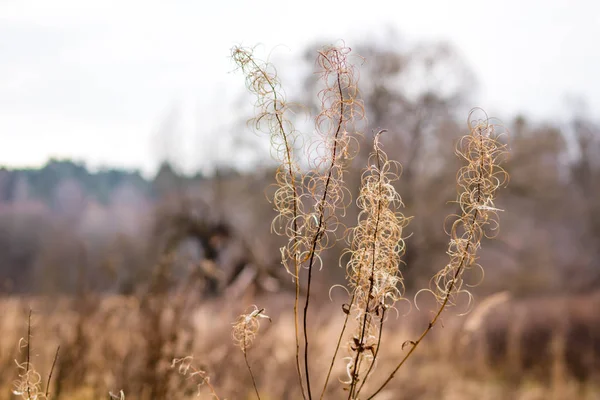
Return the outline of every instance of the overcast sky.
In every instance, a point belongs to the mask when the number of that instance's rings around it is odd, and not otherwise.
[[[502,118],[509,118],[519,111],[536,118],[568,117],[567,96],[585,98],[590,116],[600,117],[600,1],[552,0],[455,1],[441,0],[401,1],[307,0],[293,1],[229,0],[161,1],[143,0],[0,0],[0,164],[15,166],[39,166],[52,156],[84,160],[92,166],[114,165],[153,171],[159,158],[176,152],[180,163],[188,169],[202,165],[215,135],[227,129],[230,120],[240,117],[230,103],[243,88],[243,77],[229,72],[234,68],[228,58],[231,45],[262,43],[267,51],[275,46],[278,59],[291,58],[316,38],[344,39],[350,47],[355,39],[394,27],[407,42],[442,39],[455,45],[475,74],[479,84],[475,104]],[[156,136],[161,126],[180,132],[175,149]]]

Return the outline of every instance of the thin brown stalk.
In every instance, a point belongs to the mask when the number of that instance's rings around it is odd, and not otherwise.
[[[178,366],[179,373],[183,375],[189,375],[189,379],[199,378],[199,382],[197,383],[198,389],[198,395],[200,395],[200,387],[206,384],[211,394],[216,400],[220,400],[219,396],[218,396],[214,387],[210,382],[210,378],[206,372],[197,368],[192,365],[193,361],[193,356],[188,356],[186,357],[173,359],[172,364],[172,368]]]
[[[242,350],[244,357],[245,362],[250,375],[252,381],[253,387],[257,396],[258,400],[260,400],[260,396],[254,375],[248,359],[248,352],[250,344],[248,341],[249,336],[248,336],[247,332],[251,332],[255,329],[247,324],[254,322],[256,320],[251,318],[246,318],[244,325],[244,332],[246,332],[243,337]],[[259,313],[263,311],[264,310],[260,310]],[[250,339],[252,340],[252,336]]]
[[[60,344],[57,348],[53,361],[48,377],[46,386],[45,395],[45,399],[47,400],[49,399],[50,387],[52,377],[59,354],[60,346]]]
[[[289,178],[289,183],[284,181],[278,182],[282,185],[289,185],[293,192],[291,197],[292,205],[291,215],[292,231],[285,229],[285,234],[292,239],[292,244],[288,251],[293,260],[293,265],[295,288],[294,313],[295,341],[296,350],[295,351],[296,369],[303,398],[306,399],[300,359],[299,318],[298,310],[300,293],[300,268],[298,260],[299,233],[298,218],[300,213],[299,206],[299,193],[292,150],[291,139],[285,128],[284,120],[282,116],[286,109],[284,100],[280,100],[278,96],[278,84],[275,74],[270,75],[267,71],[268,65],[262,66],[257,63],[249,49],[233,48],[234,58],[247,75],[249,89],[259,97],[257,107],[265,107],[256,118],[257,123],[265,116],[275,118],[277,129],[282,138],[284,147],[283,163],[286,167]],[[280,212],[280,217],[290,211],[285,204],[277,203],[276,206]],[[255,83],[261,81],[269,87],[268,92]],[[265,108],[272,104],[273,112],[270,116]],[[252,66],[251,70],[244,69],[248,63]],[[282,253],[283,263],[288,255]],[[273,98],[271,102],[267,100],[270,94]],[[257,73],[261,78],[252,77]],[[274,132],[269,132],[274,136]]]
[[[292,221],[294,234],[293,241],[293,249],[295,250],[298,245],[298,190],[295,176],[293,172],[292,151],[284,126],[277,107],[278,102],[276,89],[273,83],[267,76],[265,71],[260,69],[263,75],[269,84],[271,88],[274,97],[273,106],[275,116],[282,136],[285,144],[286,155],[285,160],[289,174],[293,191],[293,217]],[[295,329],[295,351],[296,367],[303,398],[306,398],[300,363],[300,351],[299,328],[298,320],[299,318],[298,309],[300,293],[300,286],[299,265],[296,252],[292,252],[293,258],[295,279],[294,321]],[[253,65],[258,68],[258,65],[252,60]]]
[[[214,387],[210,382],[209,380],[206,380],[204,383],[207,385],[210,391],[212,396],[217,400],[220,400],[219,396],[218,396]]]
[[[246,365],[251,377],[255,391],[259,400],[260,397],[255,378],[248,359],[247,353],[257,335],[260,325],[260,319],[265,318],[271,320],[268,316],[264,314],[264,309],[259,309],[255,306],[252,312],[239,316],[233,327],[233,335],[234,343],[239,346],[243,353]]]
[[[305,362],[305,372],[307,387],[308,398],[312,399],[310,387],[309,367],[308,363],[309,353],[309,347],[307,323],[307,318],[310,299],[310,293],[312,278],[312,273],[313,269],[317,243],[322,235],[323,222],[325,209],[324,205],[327,200],[328,191],[337,157],[338,138],[341,131],[344,119],[344,99],[340,75],[338,72],[337,79],[337,87],[339,91],[340,100],[340,113],[338,122],[334,137],[334,143],[332,153],[331,163],[328,170],[328,174],[320,204],[320,213],[317,228],[312,240],[310,260],[308,266],[308,273],[306,299],[304,309],[303,321],[305,348],[304,354]]]
[[[257,396],[258,400],[260,400],[260,395],[257,386],[255,378],[248,360],[247,353],[246,351],[243,352],[244,356],[244,359],[248,370],[251,377],[252,383],[253,383],[253,387]]]
[[[28,320],[27,345],[26,348],[26,370],[25,374],[26,378],[26,387],[28,398],[31,398],[30,388],[29,381],[30,359],[31,339],[31,320],[32,310],[31,308],[29,309]]]
[[[306,396],[305,392],[304,383],[302,377],[302,371],[300,361],[300,349],[299,326],[299,316],[298,311],[300,292],[300,286],[299,267],[297,257],[294,253],[294,267],[296,276],[295,283],[294,315],[295,339],[295,356],[297,373],[303,398],[306,400]],[[297,223],[295,219],[294,224],[294,230],[297,231]],[[296,237],[294,241],[294,246],[296,247],[298,242]]]
[[[206,384],[210,391],[212,396],[217,400],[220,400],[220,397],[217,395],[216,390],[212,384],[211,385],[210,380],[205,378],[202,383],[205,384]],[[198,370],[193,370],[193,372],[198,372]]]
[[[371,362],[363,380],[355,394],[355,396],[357,399],[369,376],[375,365],[377,358],[381,345],[381,341],[382,337],[384,320],[385,316],[386,309],[384,306],[382,309],[382,313],[380,321],[379,332],[378,338],[375,351],[372,362]]]
[[[323,388],[320,396],[320,400],[322,400],[329,382],[329,381],[341,343],[343,339],[345,331],[346,330],[350,314],[350,310],[354,302],[354,295],[353,295],[347,310],[344,311],[346,315],[344,321],[341,331],[338,337],[338,339],[328,370]]]
[[[458,277],[463,268],[464,262],[462,262],[460,266],[456,271],[454,279],[451,283],[444,299],[438,310],[433,318],[425,329],[416,341],[410,342],[412,346],[411,348],[384,382],[374,393],[367,398],[367,400],[373,399],[394,377],[397,372],[408,359],[435,325],[446,306],[449,300]]]
[[[293,241],[293,249],[297,249],[298,243],[298,191],[295,174],[293,173],[292,152],[284,126],[277,107],[277,91],[271,80],[267,79],[266,73],[261,70],[265,78],[269,83],[274,95],[273,107],[279,128],[285,143],[286,157],[287,167],[293,191],[293,217],[292,221],[294,234]],[[295,348],[295,356],[297,373],[303,398],[306,399],[305,390],[301,371],[300,358],[299,319],[298,309],[300,293],[300,286],[299,265],[296,252],[292,252],[294,267],[295,296],[294,305]],[[256,67],[258,67],[254,61],[252,61]]]

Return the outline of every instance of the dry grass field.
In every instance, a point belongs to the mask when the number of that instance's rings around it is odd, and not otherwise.
[[[15,360],[23,360],[26,351],[19,349],[20,338],[26,337],[28,309],[32,307],[31,364],[41,376],[44,388],[57,345],[61,346],[50,388],[53,398],[82,400],[104,399],[123,390],[127,399],[173,399],[212,398],[208,385],[197,386],[206,376],[221,399],[253,399],[255,395],[241,353],[231,342],[231,322],[244,306],[220,300],[189,307],[184,318],[174,326],[177,311],[165,303],[160,314],[160,321],[151,322],[138,298],[113,296],[83,301],[65,298],[2,299],[0,306],[3,312],[0,324],[0,358],[2,366],[0,399],[15,399],[13,384],[19,373]],[[385,399],[600,399],[600,387],[596,386],[600,362],[600,319],[595,311],[600,303],[600,294],[591,298],[512,300],[501,295],[483,302],[466,317],[444,316],[443,325],[437,326],[423,347],[378,398]],[[289,295],[258,299],[267,305],[272,322],[263,323],[250,358],[262,399],[294,399],[300,397],[295,374],[293,314],[288,311],[294,300]],[[412,310],[407,316],[390,320],[381,340],[386,350],[379,359],[376,371],[389,371],[407,349],[403,344],[427,323],[425,316]],[[312,366],[317,385],[322,384],[332,346],[343,320],[338,310],[326,305],[314,316],[315,362]],[[172,365],[173,359],[193,356],[191,367],[205,372],[196,375]],[[333,374],[335,378],[344,378],[344,363],[338,363]],[[340,393],[330,388],[327,398],[340,398]],[[377,372],[372,379],[375,385],[380,377]]]

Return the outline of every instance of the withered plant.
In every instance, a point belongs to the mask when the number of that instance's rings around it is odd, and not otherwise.
[[[12,393],[24,400],[49,400],[51,397],[50,387],[54,371],[59,354],[60,346],[57,349],[50,369],[44,389],[43,379],[39,372],[35,368],[31,360],[32,344],[32,324],[31,320],[32,312],[30,308],[27,321],[27,334],[26,338],[22,338],[19,343],[19,351],[24,350],[24,361],[19,362],[15,359],[19,373],[18,377],[13,383],[13,389]]]
[[[400,212],[403,202],[393,183],[401,177],[401,164],[389,160],[379,140],[384,131],[374,133],[371,156],[361,178],[361,185],[356,203],[359,209],[358,220],[355,227],[347,229],[340,221],[352,201],[350,190],[345,186],[344,177],[363,137],[361,130],[366,122],[365,111],[358,87],[358,68],[352,61],[350,48],[342,45],[325,47],[316,54],[317,71],[322,88],[318,95],[320,110],[315,119],[315,134],[311,137],[301,135],[293,125],[292,108],[287,102],[276,70],[272,64],[255,58],[253,49],[238,47],[232,48],[232,58],[245,76],[247,89],[256,97],[255,116],[251,121],[255,129],[269,134],[272,145],[272,155],[279,164],[272,203],[277,214],[272,223],[272,232],[287,238],[287,244],[280,249],[282,264],[295,282],[294,320],[295,324],[295,359],[299,388],[305,400],[318,396],[310,367],[311,359],[308,319],[314,279],[318,270],[331,267],[323,263],[323,253],[338,241],[345,240],[348,246],[339,262],[346,270],[348,301],[340,306],[345,318],[327,371],[321,371],[324,383],[318,398],[324,398],[343,343],[347,342],[346,365],[347,377],[342,383],[348,399],[359,399],[369,380],[372,393],[363,397],[373,399],[390,382],[437,323],[446,308],[455,304],[459,295],[471,296],[464,284],[465,271],[484,268],[476,260],[483,237],[492,238],[498,231],[498,210],[494,204],[496,190],[507,183],[508,176],[501,166],[507,152],[502,131],[485,116],[476,120],[472,111],[468,119],[469,132],[457,144],[456,153],[464,163],[457,175],[459,213],[448,216],[449,262],[433,276],[430,287],[419,292],[432,294],[437,301],[437,307],[421,335],[404,343],[405,353],[392,371],[375,374],[385,322],[399,301],[413,302],[405,297],[401,258],[405,250],[404,229],[411,220]],[[265,310],[256,308],[253,312],[241,316],[234,327],[234,340],[242,349],[258,398],[259,393],[246,351],[258,330],[258,320]]]

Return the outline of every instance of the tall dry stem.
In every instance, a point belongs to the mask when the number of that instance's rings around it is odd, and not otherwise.
[[[360,365],[367,362],[368,370],[362,380],[363,384],[375,365],[377,352],[380,346],[382,328],[385,318],[385,311],[390,308],[394,308],[396,303],[403,298],[403,280],[400,272],[401,256],[406,250],[402,235],[403,229],[410,220],[397,210],[403,204],[392,183],[399,178],[399,164],[388,160],[387,156],[381,149],[379,141],[380,131],[374,138],[373,151],[369,160],[369,166],[363,175],[360,194],[357,203],[360,210],[357,226],[352,230],[352,245],[350,251],[350,260],[347,266],[347,277],[352,294],[349,311],[359,323],[350,343],[351,356],[347,366],[349,373],[349,398],[356,398],[360,390],[357,386],[360,376]]]
[[[335,244],[336,234],[340,226],[339,216],[343,216],[352,197],[343,183],[344,172],[357,150],[357,123],[364,118],[364,107],[359,97],[357,68],[348,59],[349,47],[325,47],[317,56],[320,78],[325,86],[319,94],[322,110],[316,118],[316,128],[320,138],[315,143],[313,165],[315,173],[311,175],[307,183],[307,195],[314,206],[313,211],[305,216],[305,230],[303,239],[306,243],[302,259],[307,261],[307,280],[306,299],[303,314],[305,371],[308,397],[312,399],[310,387],[309,358],[309,344],[307,323],[313,272],[316,265],[322,267],[321,252]]]
[[[406,342],[410,349],[382,384],[368,399],[374,398],[393,378],[397,372],[401,368],[438,321],[441,314],[448,305],[453,305],[458,294],[466,294],[471,299],[470,293],[463,288],[463,275],[466,270],[473,268],[483,269],[476,261],[476,255],[483,237],[492,238],[497,234],[499,225],[498,216],[499,211],[494,204],[496,190],[508,182],[508,174],[500,165],[506,157],[506,145],[500,142],[502,134],[497,132],[499,127],[491,123],[487,117],[479,120],[473,120],[474,110],[469,115],[469,134],[462,137],[457,146],[456,154],[466,163],[458,172],[457,177],[458,196],[457,201],[461,209],[461,214],[455,216],[449,232],[450,240],[447,253],[450,258],[449,263],[432,278],[432,287],[427,291],[434,295],[439,305],[438,309],[423,332],[416,340]]]
[[[19,378],[13,382],[14,388],[12,392],[14,395],[19,396],[25,400],[50,400],[50,385],[58,357],[60,346],[57,349],[47,379],[45,392],[42,388],[43,384],[42,376],[35,369],[31,361],[31,349],[32,325],[31,321],[32,311],[30,308],[27,323],[27,335],[26,339],[21,339],[19,343],[19,350],[24,347],[26,352],[25,357],[25,361],[20,363],[15,360],[19,373]]]
[[[303,397],[306,398],[300,361],[299,316],[298,312],[300,292],[300,278],[301,228],[300,221],[303,214],[301,199],[301,185],[302,179],[294,149],[300,137],[293,125],[286,115],[289,110],[283,94],[276,70],[271,63],[260,61],[254,57],[252,49],[235,47],[232,50],[232,58],[245,75],[247,89],[256,96],[255,108],[256,114],[252,120],[257,130],[263,130],[270,135],[272,147],[272,155],[279,163],[275,176],[277,188],[273,197],[273,203],[277,213],[271,225],[273,231],[277,234],[288,237],[288,244],[280,249],[282,262],[288,273],[293,276],[295,284],[294,319],[295,328],[296,366],[299,381]]]
[[[350,232],[350,248],[342,255],[342,259],[349,255],[349,260],[346,265],[350,301],[342,307],[346,315],[329,368],[321,395],[323,398],[350,316],[357,320],[357,329],[349,343],[350,354],[346,368],[348,374],[349,398],[357,396],[363,386],[356,387],[359,380],[361,363],[367,363],[367,370],[361,383],[364,383],[374,368],[381,342],[381,335],[387,309],[394,308],[396,302],[402,298],[403,281],[399,268],[401,263],[400,257],[404,251],[403,229],[410,220],[397,210],[403,204],[392,183],[399,178],[400,164],[389,160],[381,148],[380,136],[384,131],[380,131],[374,136],[373,149],[361,179],[361,187],[357,202],[359,208],[358,223]]]

